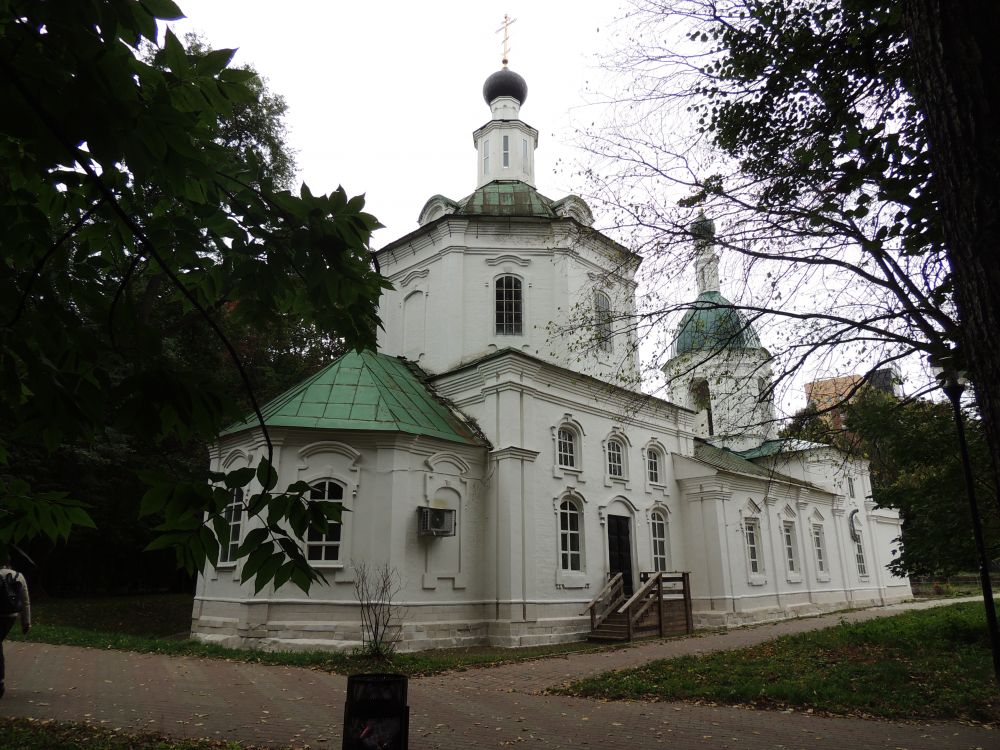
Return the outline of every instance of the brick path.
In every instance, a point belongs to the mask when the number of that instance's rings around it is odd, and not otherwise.
[[[780,623],[672,641],[652,642],[618,651],[579,655],[410,680],[409,690],[411,713],[410,746],[413,750],[503,747],[525,743],[525,748],[674,748],[793,749],[930,748],[1000,750],[999,730],[948,722],[913,724],[822,717],[796,712],[772,712],[677,703],[603,702],[539,694],[545,687],[576,677],[643,663],[651,659],[745,646],[783,635],[828,626],[842,619],[856,622],[928,604],[911,604]],[[346,677],[307,669],[267,666],[18,642],[6,644],[9,677],[7,694],[0,702],[0,715],[82,720],[106,726],[147,729],[175,736],[228,738],[253,743],[302,748],[339,748]]]

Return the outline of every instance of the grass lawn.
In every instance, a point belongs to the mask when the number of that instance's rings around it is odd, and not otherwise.
[[[491,647],[475,647],[433,650],[395,655],[391,663],[379,662],[353,654],[325,652],[265,652],[231,649],[192,640],[186,637],[190,626],[192,599],[191,595],[155,595],[90,598],[42,599],[32,602],[33,627],[29,636],[25,639],[15,626],[8,639],[97,648],[216,658],[255,663],[309,667],[345,674],[373,671],[392,671],[414,676],[435,674],[445,671],[529,660],[549,656],[611,648],[580,642],[514,649]]]
[[[772,708],[810,708],[821,712],[901,719],[965,719],[991,723],[1000,721],[1000,698],[994,678],[982,603],[971,602],[919,611],[782,638],[746,649],[653,662],[641,668],[608,673],[564,686],[553,692],[604,699],[671,700],[699,700]]]
[[[0,746],[6,750],[115,750],[253,750],[252,746],[228,742],[168,739],[158,735],[116,732],[83,724],[23,719],[0,718]]]

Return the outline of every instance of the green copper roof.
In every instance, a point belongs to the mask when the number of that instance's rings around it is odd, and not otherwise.
[[[832,449],[830,445],[792,438],[780,438],[766,441],[755,448],[740,452],[739,455],[749,460],[771,456],[784,453],[789,453],[817,449]]]
[[[706,443],[696,443],[694,455],[697,460],[723,471],[759,477],[765,479],[807,486],[814,486],[809,483],[762,467],[750,461],[738,454],[728,449],[719,448]]]
[[[675,342],[675,356],[695,351],[715,351],[727,349],[754,349],[761,348],[760,340],[742,311],[737,309],[717,291],[707,291],[700,294],[681,320]]]
[[[345,354],[310,378],[264,406],[262,412],[267,426],[398,432],[436,437],[446,440],[477,445],[483,444],[483,439],[442,401],[422,379],[423,375],[417,367],[400,358],[366,351]],[[224,430],[222,435],[232,434],[258,425],[253,414]]]
[[[469,197],[459,201],[458,213],[493,216],[517,216],[551,218],[556,218],[556,214],[552,207],[552,201],[539,193],[535,188],[521,181],[503,181],[497,180],[480,187]]]

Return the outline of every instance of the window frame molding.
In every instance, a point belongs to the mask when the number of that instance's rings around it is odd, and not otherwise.
[[[812,549],[815,575],[817,582],[826,583],[832,580],[830,570],[830,557],[826,540],[825,517],[816,508],[808,519],[810,534],[810,545]],[[820,532],[817,538],[816,531]],[[822,571],[820,567],[822,563]]]
[[[672,548],[670,536],[670,528],[671,516],[669,508],[665,504],[657,503],[649,509],[647,514],[652,568],[653,572],[670,572],[673,566],[672,555]],[[654,529],[657,523],[657,516],[662,517],[664,552],[663,556],[664,562],[664,567],[661,571],[657,566],[656,561],[658,557],[656,547],[657,536]]]
[[[741,511],[739,530],[742,538],[747,583],[752,586],[764,586],[767,582],[767,570],[764,553],[763,524],[764,512],[751,498]],[[755,555],[751,557],[751,547],[748,531],[751,526],[754,530],[754,541],[753,548]],[[753,571],[753,562],[757,563],[757,570]]]
[[[567,476],[573,477],[576,482],[582,484],[586,481],[583,476],[584,472],[584,441],[586,434],[581,423],[573,418],[572,414],[566,412],[561,419],[550,428],[553,442],[553,474],[555,478],[561,479]],[[575,457],[576,465],[572,467],[561,464],[559,458],[559,431],[564,429],[569,430],[575,436]]]
[[[641,455],[643,466],[643,473],[645,492],[650,495],[655,490],[662,492],[663,497],[669,496],[665,474],[667,451],[657,438],[652,438],[641,448]],[[649,474],[649,454],[651,450],[658,455],[658,482],[651,481]]]
[[[613,427],[601,444],[602,452],[604,483],[606,487],[612,487],[617,484],[622,486],[626,489],[631,489],[631,483],[630,460],[633,447],[627,435],[619,427]],[[612,475],[610,471],[610,457],[609,446],[612,441],[617,442],[621,447],[621,476]]]

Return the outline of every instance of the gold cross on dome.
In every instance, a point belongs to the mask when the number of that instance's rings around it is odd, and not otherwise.
[[[505,14],[502,26],[496,30],[495,34],[503,31],[504,35],[503,40],[503,56],[502,61],[503,67],[507,67],[509,55],[509,26],[518,20],[510,18],[509,15]]]

